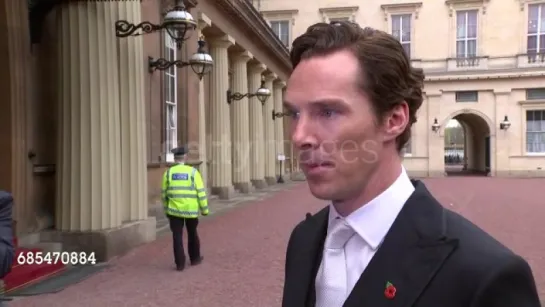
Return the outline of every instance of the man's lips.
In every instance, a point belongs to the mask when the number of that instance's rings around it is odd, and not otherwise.
[[[311,169],[311,168],[324,167],[333,167],[334,165],[334,163],[330,161],[323,161],[321,162],[307,162],[303,163],[304,166]]]

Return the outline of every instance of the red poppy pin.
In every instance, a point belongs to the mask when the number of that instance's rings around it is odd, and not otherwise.
[[[394,285],[391,282],[387,281],[385,289],[384,294],[386,298],[391,300],[394,299],[394,298],[396,294],[396,289]]]

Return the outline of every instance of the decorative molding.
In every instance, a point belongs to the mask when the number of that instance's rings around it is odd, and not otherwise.
[[[319,8],[319,12],[322,16],[323,22],[328,22],[330,18],[349,18],[351,22],[356,22],[356,14],[359,9],[359,6],[351,6],[349,7],[339,7],[323,8]]]
[[[419,12],[422,6],[422,2],[413,2],[411,3],[407,3],[387,4],[381,5],[381,8],[383,12],[384,16],[384,21],[388,21],[389,14],[390,15],[401,13],[412,13],[415,15],[415,19],[418,19]]]
[[[296,9],[294,10],[279,10],[261,11],[262,16],[269,22],[271,21],[275,21],[284,20],[291,21],[292,26],[293,25],[295,24],[295,17],[298,13],[300,11]]]
[[[526,6],[529,4],[542,3],[543,3],[543,0],[516,0],[519,2],[520,10],[520,11],[524,11]]]
[[[446,0],[445,3],[448,6],[449,10],[449,17],[452,17],[454,15],[454,11],[464,9],[482,9],[482,14],[485,15],[486,13],[487,3],[488,5],[489,0]]]
[[[545,100],[540,99],[538,100],[527,100],[519,101],[518,104],[521,105],[541,105],[545,106]]]
[[[240,25],[240,29],[245,32],[248,37],[252,37],[255,42],[264,46],[265,53],[272,57],[285,69],[291,72],[292,66],[289,56],[289,52],[265,20],[259,11],[254,7],[250,1],[215,0],[210,3],[226,15],[231,17],[234,22]]]

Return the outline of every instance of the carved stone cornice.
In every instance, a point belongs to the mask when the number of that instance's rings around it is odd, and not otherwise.
[[[289,51],[283,44],[250,1],[242,0],[238,1],[226,0],[214,0],[213,2],[226,16],[230,16],[236,23],[246,25],[248,25],[242,29],[247,37],[254,37],[267,47],[267,51],[274,57],[277,58],[284,67],[291,71],[292,67],[289,57]]]

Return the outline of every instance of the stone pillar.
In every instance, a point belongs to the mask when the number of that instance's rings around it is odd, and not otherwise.
[[[2,96],[0,103],[0,189],[11,193],[16,204],[13,208],[13,219],[17,221],[19,230],[26,230],[30,221],[35,222],[36,212],[32,198],[32,163],[29,159],[28,155],[30,148],[29,140],[30,132],[29,114],[31,111],[29,107],[30,91],[30,39],[28,25],[28,1],[0,0],[0,47],[2,51],[0,77],[0,92]]]
[[[199,159],[203,163],[199,166],[199,170],[205,186],[208,188],[208,172],[207,141],[206,122],[205,89],[205,83],[204,78],[199,82],[198,105],[199,122],[198,133],[198,149]],[[202,30],[210,26],[211,26],[211,20],[205,15],[199,12],[198,25],[198,30],[197,34],[200,38],[202,35]]]
[[[264,136],[265,164],[265,179],[268,184],[272,185],[276,183],[276,162],[277,158],[276,153],[276,145],[274,127],[274,122],[272,119],[272,112],[274,108],[275,94],[273,87],[273,81],[277,79],[277,75],[273,73],[270,73],[265,76],[265,87],[271,90],[271,96],[265,103],[263,110]]]
[[[265,167],[264,142],[263,131],[264,127],[263,120],[263,111],[264,107],[257,97],[253,97],[249,99],[249,112],[250,134],[250,176],[253,186],[258,189],[261,189],[267,186],[265,179]],[[254,64],[249,67],[248,78],[248,92],[254,92],[260,87],[262,78],[262,73],[266,70],[266,66],[263,64]]]
[[[210,40],[210,53],[214,61],[214,65],[211,71],[210,79],[211,87],[210,109],[211,129],[211,150],[210,154],[212,163],[211,168],[212,175],[211,180],[212,193],[217,195],[222,199],[228,199],[232,197],[234,191],[232,184],[232,167],[231,138],[229,108],[226,95],[229,85],[229,65],[228,48],[234,44],[234,39],[227,35]]]
[[[146,219],[148,215],[147,159],[146,154],[146,121],[144,83],[145,66],[142,39],[141,35],[127,39],[117,39],[118,48],[120,108],[121,140],[121,170],[123,198],[121,221],[133,221]],[[118,7],[118,20],[128,20],[134,23],[141,23],[141,5],[140,0],[115,2]]]
[[[247,193],[251,192],[250,172],[250,165],[249,161],[250,151],[249,112],[248,97],[242,99],[237,101],[232,101],[230,106],[231,110],[231,121],[233,129],[232,133],[233,157],[233,181],[236,189],[243,193]],[[248,75],[247,62],[254,57],[247,50],[234,56],[233,63],[233,84],[232,91],[244,94],[256,91],[248,88]]]
[[[280,118],[276,118],[273,122],[274,128],[275,150],[275,155],[285,155],[284,146],[284,118],[282,117]],[[274,99],[274,112],[283,112],[283,89],[287,84],[283,81],[278,81],[274,83],[273,97]],[[275,171],[276,177],[280,176],[280,161],[276,158]],[[283,161],[282,166],[285,170],[285,163],[288,161]],[[282,169],[283,175],[285,175],[285,171]]]
[[[490,152],[491,176],[507,176],[512,175],[509,164],[509,158],[511,154],[511,142],[510,137],[513,131],[512,129],[516,130],[518,127],[511,127],[507,130],[503,130],[499,127],[505,116],[510,114],[509,109],[509,105],[511,92],[510,89],[502,90],[498,89],[494,91],[495,99],[495,126],[490,127]]]
[[[61,241],[67,250],[94,252],[98,261],[103,261],[125,252],[135,246],[155,239],[155,218],[122,225],[123,188],[122,181],[131,179],[122,177],[120,96],[119,69],[118,53],[113,23],[117,20],[118,2],[73,2],[60,5],[58,11],[59,94],[57,182],[57,211],[56,227],[63,232],[50,240]],[[139,144],[140,140],[134,138],[128,143]],[[77,34],[82,31],[89,33],[83,38]]]
[[[442,123],[442,119],[440,111],[441,92],[429,92],[425,94],[427,95],[428,119],[427,131],[428,139],[428,177],[441,177],[445,176],[444,149],[444,126],[440,127],[439,131],[433,132],[431,128],[436,117],[441,125]]]

